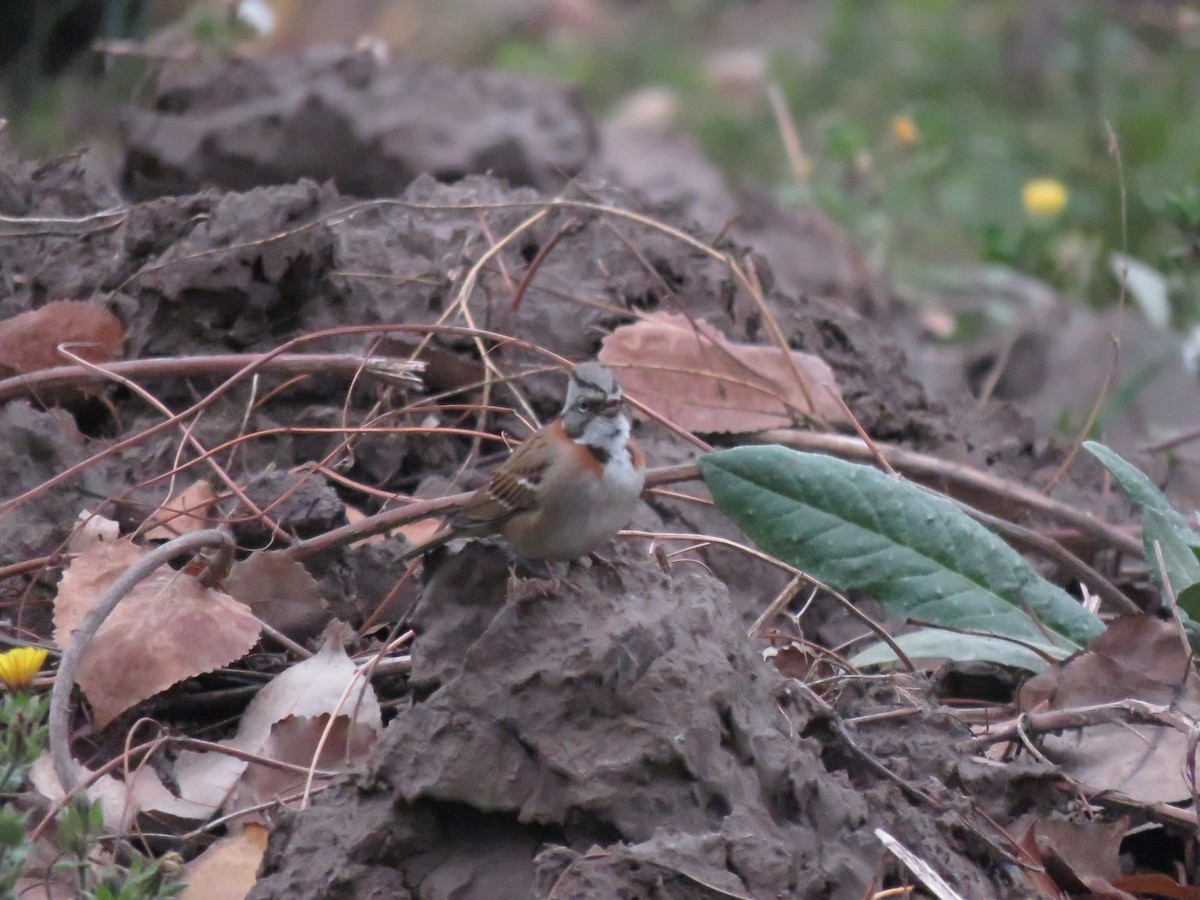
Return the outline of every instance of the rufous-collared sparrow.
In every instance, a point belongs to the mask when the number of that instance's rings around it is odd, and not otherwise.
[[[569,561],[594,552],[628,523],[641,494],[645,474],[643,454],[629,435],[631,426],[622,392],[611,371],[596,362],[584,362],[573,369],[561,415],[531,435],[449,519],[431,538],[404,554],[406,560],[458,537],[477,537],[500,533],[521,556],[542,560]]]

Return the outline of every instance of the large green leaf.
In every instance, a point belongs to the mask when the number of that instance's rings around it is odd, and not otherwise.
[[[895,637],[894,641],[912,662],[947,659],[962,660],[984,660],[1036,673],[1051,668],[1046,656],[1053,660],[1063,660],[1073,652],[1070,648],[1055,646],[1045,641],[1031,642],[1026,646],[996,637],[924,628]],[[884,642],[877,642],[850,659],[850,664],[857,667],[893,663],[898,659],[892,649]]]
[[[1200,545],[1200,536],[1191,530],[1166,497],[1144,473],[1107,447],[1089,440],[1082,445],[1104,465],[1139,509],[1142,517],[1143,546],[1148,568],[1156,584],[1162,589],[1162,575],[1154,548],[1156,542],[1160,548],[1167,576],[1174,591],[1181,599],[1181,605],[1194,619],[1200,611],[1196,592],[1183,592],[1200,581],[1200,564],[1194,548]]]
[[[999,634],[1039,643],[1058,641],[1067,647],[1079,646],[1104,629],[1101,622],[1063,591],[1041,578],[1017,552],[970,518],[947,499],[872,468],[821,455],[772,446],[738,448],[706,455],[700,458],[701,471],[719,508],[768,552],[841,590],[861,590],[898,615],[983,633]]]

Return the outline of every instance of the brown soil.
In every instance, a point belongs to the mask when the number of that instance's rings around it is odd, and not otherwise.
[[[429,567],[410,620],[417,633],[411,678],[390,688],[399,701],[374,772],[321,795],[310,811],[278,819],[255,897],[860,897],[909,877],[874,837],[877,827],[894,834],[968,898],[1013,896],[1012,865],[996,826],[1055,796],[1037,769],[1002,778],[958,757],[962,726],[935,712],[843,729],[803,686],[778,674],[744,630],[782,583],[775,572],[728,550],[706,554],[710,571],[682,564],[665,573],[631,542],[617,570],[575,568],[562,591],[508,576],[509,559],[489,544],[471,545]],[[0,241],[1,318],[62,298],[103,300],[127,325],[127,358],[270,350],[295,337],[344,324],[435,324],[480,256],[556,194],[651,216],[708,241],[738,203],[708,171],[694,180],[717,191],[698,198],[626,178],[617,132],[597,154],[595,130],[564,91],[493,73],[462,73],[327,51],[291,59],[245,60],[168,84],[130,120],[124,184],[138,198],[120,218],[73,225],[47,221]],[[755,252],[772,313],[793,345],[820,355],[834,367],[852,410],[872,435],[1027,482],[1051,465],[1031,427],[1007,407],[960,411],[929,402],[884,328],[899,314],[844,240],[819,217],[757,203],[725,246],[736,255]],[[577,207],[556,207],[484,266],[469,305],[478,325],[580,360],[594,355],[604,334],[639,311],[666,308],[705,318],[738,340],[763,341],[761,314],[721,264],[646,224]],[[280,429],[220,459],[261,507],[301,484],[271,515],[287,532],[305,537],[345,523],[345,502],[367,507],[371,500],[303,467],[335,450],[339,437],[288,430],[287,426],[361,423],[377,403],[396,405],[394,389],[330,372],[271,393],[283,377],[242,382],[202,415],[192,433],[207,448],[254,429]],[[0,519],[0,566],[56,552],[81,509],[102,507],[130,527],[166,498],[165,482],[144,483],[172,466],[180,434],[168,429],[85,469]],[[0,410],[0,497],[12,497],[163,418],[126,387],[68,396],[57,412],[11,397]],[[444,490],[471,446],[468,438],[408,434],[359,436],[339,473],[387,492]],[[117,190],[73,159],[32,164],[7,156],[0,164],[0,214],[43,219],[84,216],[119,203]],[[306,560],[335,613],[358,625],[392,590],[402,537]],[[430,391],[459,389],[478,378],[472,340],[440,336],[427,352]],[[635,526],[736,535],[714,511],[659,499],[645,505]],[[24,626],[44,630],[52,570],[0,582]],[[897,706],[893,688],[849,685],[830,700],[842,718]],[[217,376],[146,381],[156,398],[178,412],[218,384]],[[419,337],[328,336],[302,350],[402,352]],[[640,433],[655,465],[686,460],[693,448],[646,424]],[[539,415],[555,412],[561,376],[543,372],[521,382]],[[512,290],[541,248],[559,234],[517,310]],[[539,367],[537,358],[510,344],[493,350],[506,371]],[[251,521],[236,532],[242,547],[265,546],[272,535]],[[489,427],[521,433],[514,416],[495,416]],[[656,136],[640,134],[637,153],[652,153]],[[703,165],[682,151],[678,166]]]

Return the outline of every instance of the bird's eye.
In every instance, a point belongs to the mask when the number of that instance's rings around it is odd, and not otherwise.
[[[580,411],[586,413],[591,412],[594,406],[594,402],[589,399],[580,399],[577,404]]]

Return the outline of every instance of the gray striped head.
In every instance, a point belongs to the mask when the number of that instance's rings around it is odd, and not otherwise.
[[[623,394],[615,378],[610,370],[596,362],[584,362],[577,366],[571,376],[562,415],[563,427],[567,434],[577,440],[583,438],[589,444],[585,432],[605,433],[623,430],[628,431]]]

